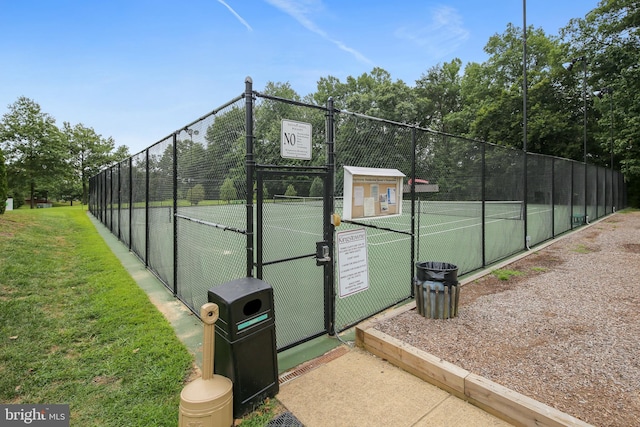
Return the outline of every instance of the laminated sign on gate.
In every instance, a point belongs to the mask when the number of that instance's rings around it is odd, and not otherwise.
[[[312,124],[283,119],[281,123],[281,157],[293,159],[311,160],[312,156],[311,144],[312,134]]]
[[[343,298],[368,289],[369,288],[367,244],[366,231],[362,228],[343,231],[337,233],[336,238],[338,257],[339,287],[339,297]]]
[[[372,219],[402,215],[403,179],[406,175],[396,169],[372,168],[344,166],[344,193],[343,218],[347,220],[358,219]]]

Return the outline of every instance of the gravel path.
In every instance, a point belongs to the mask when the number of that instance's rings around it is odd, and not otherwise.
[[[507,387],[597,426],[640,426],[640,212],[616,214],[557,241],[543,249],[503,268],[521,273],[505,281],[490,275],[463,286],[460,291],[459,316],[453,319],[443,320],[426,319],[412,311],[378,324],[376,328],[394,337]]]

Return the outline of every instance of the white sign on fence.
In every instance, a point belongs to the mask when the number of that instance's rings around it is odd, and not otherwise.
[[[342,298],[369,289],[367,244],[366,233],[365,229],[356,229],[337,233],[337,246],[338,260],[339,282],[339,297]]]
[[[311,142],[312,136],[312,124],[288,120],[283,119],[281,123],[281,157],[285,158],[309,160],[312,158]]]

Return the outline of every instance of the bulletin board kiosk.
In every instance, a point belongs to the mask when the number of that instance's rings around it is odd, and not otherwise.
[[[343,218],[346,220],[371,219],[402,215],[403,179],[405,175],[397,169],[371,168],[344,166],[344,193]]]

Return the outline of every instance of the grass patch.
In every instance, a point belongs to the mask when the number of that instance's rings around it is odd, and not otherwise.
[[[506,281],[510,279],[511,277],[523,275],[524,273],[520,272],[520,271],[504,269],[497,269],[492,272],[492,274],[500,280]]]
[[[532,267],[531,270],[535,272],[544,272],[548,271],[548,268],[542,267]]]
[[[69,403],[71,412],[71,425],[96,426],[177,426],[180,393],[193,362],[192,357],[178,339],[168,322],[150,302],[144,291],[140,289],[100,237],[81,206],[48,209],[18,210],[0,216],[0,374],[0,401],[7,403]]]
[[[586,254],[591,252],[591,250],[585,246],[581,244],[579,245],[573,249],[573,251],[582,254]]]
[[[274,418],[281,413],[285,411],[284,407],[275,399],[271,399],[267,398],[257,409],[244,417],[242,419],[239,425],[243,427],[262,427],[266,425]]]

